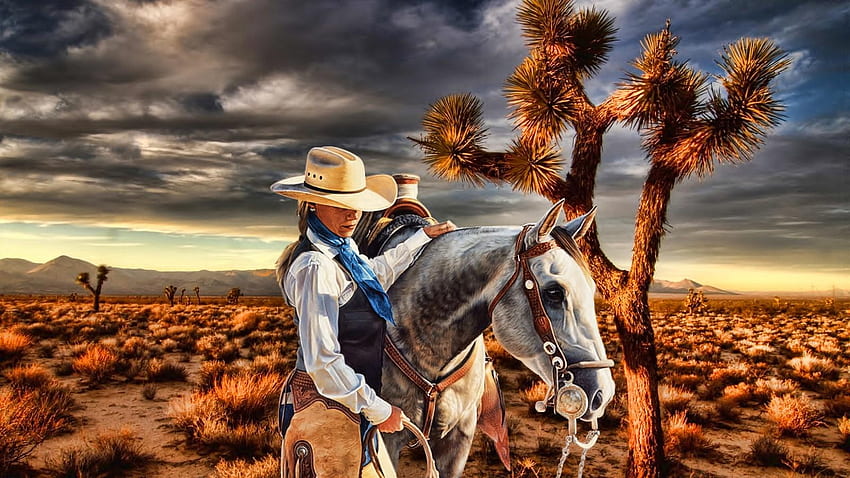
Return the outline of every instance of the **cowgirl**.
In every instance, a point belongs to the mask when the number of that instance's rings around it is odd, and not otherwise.
[[[285,250],[278,262],[277,277],[285,298],[295,308],[299,342],[295,371],[290,382],[295,413],[285,434],[282,452],[284,476],[359,477],[362,457],[360,439],[362,431],[371,424],[381,432],[392,433],[402,429],[402,410],[380,398],[384,335],[387,323],[394,324],[390,302],[385,291],[413,261],[419,249],[434,237],[454,229],[452,222],[427,226],[394,248],[371,260],[360,254],[351,238],[363,211],[385,210],[395,202],[397,191],[395,180],[389,175],[366,176],[362,161],[357,155],[340,148],[328,146],[310,149],[304,175],[278,181],[271,186],[273,192],[298,200],[300,239]]]

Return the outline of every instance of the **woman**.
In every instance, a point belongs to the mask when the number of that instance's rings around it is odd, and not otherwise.
[[[454,229],[452,222],[427,226],[396,247],[373,259],[360,255],[351,237],[363,211],[384,210],[395,202],[397,189],[394,179],[387,175],[366,176],[362,161],[357,155],[340,148],[327,146],[310,149],[304,175],[275,182],[270,189],[276,193],[298,200],[300,239],[285,251],[278,262],[278,280],[287,301],[295,307],[299,341],[295,371],[289,383],[295,413],[285,433],[282,456],[285,475],[295,476],[297,466],[300,476],[339,477],[360,475],[361,457],[361,435],[373,424],[380,432],[391,433],[402,429],[402,411],[380,398],[384,335],[387,323],[394,324],[389,299],[385,291],[413,261],[418,250],[432,238]]]

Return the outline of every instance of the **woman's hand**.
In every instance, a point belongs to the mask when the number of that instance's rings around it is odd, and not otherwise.
[[[402,419],[403,413],[401,409],[395,406],[391,406],[391,415],[385,421],[378,424],[376,426],[379,431],[383,433],[391,433],[399,431],[403,429]]]
[[[451,231],[455,230],[456,226],[450,221],[446,221],[441,223],[430,225],[423,228],[424,232],[431,238],[434,238]]]

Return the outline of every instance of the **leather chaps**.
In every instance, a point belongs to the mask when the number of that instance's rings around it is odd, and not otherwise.
[[[368,465],[363,466],[364,457],[360,422],[364,419],[341,404],[320,395],[306,372],[295,370],[288,382],[295,411],[283,438],[281,454],[283,478],[370,478],[375,477],[396,478],[395,473],[385,447],[378,432],[378,460],[380,464],[380,472],[376,471],[374,458]]]

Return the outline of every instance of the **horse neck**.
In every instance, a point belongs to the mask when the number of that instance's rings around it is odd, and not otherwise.
[[[513,271],[512,252],[517,230],[510,228],[471,228],[457,231],[434,239],[390,291],[399,326],[390,330],[390,335],[407,358],[425,375],[433,378],[445,373],[445,369],[453,367],[472,343],[491,324],[488,308],[490,302]]]

